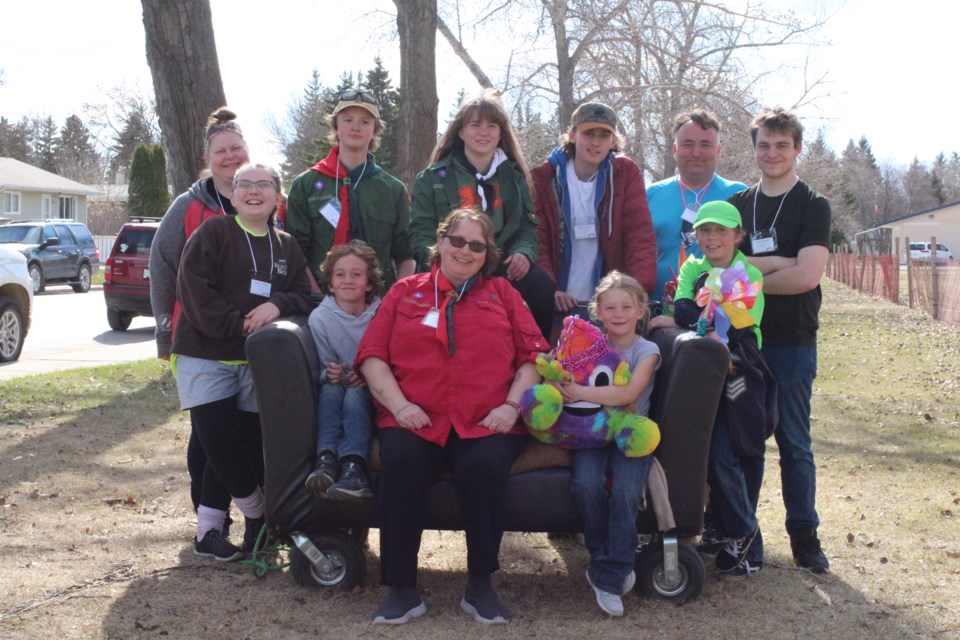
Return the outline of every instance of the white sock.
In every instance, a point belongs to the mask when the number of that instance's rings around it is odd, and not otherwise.
[[[211,530],[222,530],[227,515],[226,511],[212,508],[200,505],[197,511],[198,520],[196,537],[197,541],[201,541],[207,532]]]
[[[242,498],[234,497],[234,500],[237,507],[243,514],[247,518],[253,519],[263,517],[265,507],[264,494],[258,486],[253,493],[246,497]]]

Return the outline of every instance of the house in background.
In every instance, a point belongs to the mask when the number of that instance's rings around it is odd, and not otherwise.
[[[938,243],[945,245],[955,255],[959,255],[958,250],[960,246],[960,200],[920,212],[885,221],[877,225],[875,229],[890,229],[892,242],[899,240],[900,261],[904,260],[907,237],[911,243],[922,242],[930,242],[931,237],[936,237]]]
[[[88,224],[87,198],[101,193],[90,187],[11,158],[1,157],[0,162],[0,223],[17,221],[51,219],[55,218],[75,220],[84,224]]]

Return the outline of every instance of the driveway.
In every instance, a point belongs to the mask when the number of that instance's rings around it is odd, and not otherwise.
[[[153,318],[135,318],[127,332],[112,331],[107,323],[102,287],[94,287],[88,294],[75,294],[69,286],[49,286],[45,293],[35,296],[31,328],[18,363],[0,364],[0,381],[26,375],[139,360],[156,356],[154,336],[155,324]]]

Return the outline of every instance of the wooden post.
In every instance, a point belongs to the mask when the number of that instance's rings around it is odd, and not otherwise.
[[[899,260],[900,238],[896,238],[895,241],[893,257],[894,259],[893,266],[894,270],[894,281],[892,285],[894,288],[894,296],[890,299],[899,304],[899,289],[900,277]]]
[[[912,261],[910,255],[910,241],[909,237],[904,237],[904,250],[906,258],[907,272],[908,296],[908,305],[912,310],[914,307],[913,269]]]
[[[934,235],[931,239],[930,259],[931,263],[931,309],[933,318],[939,320],[939,268],[937,262],[937,251],[936,238]]]

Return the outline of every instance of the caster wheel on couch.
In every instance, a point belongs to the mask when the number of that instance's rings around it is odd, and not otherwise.
[[[296,582],[301,585],[319,589],[332,588],[341,591],[348,591],[363,582],[366,569],[366,562],[363,551],[349,535],[337,532],[310,533],[310,541],[326,558],[328,562],[320,561],[316,566],[297,546],[291,550],[290,561],[290,569]]]
[[[678,544],[678,563],[679,579],[675,581],[668,580],[664,570],[664,551],[662,543],[655,543],[647,547],[637,555],[635,566],[637,580],[635,589],[645,597],[678,604],[694,600],[702,593],[706,579],[706,571],[702,560],[696,550],[684,544]]]

